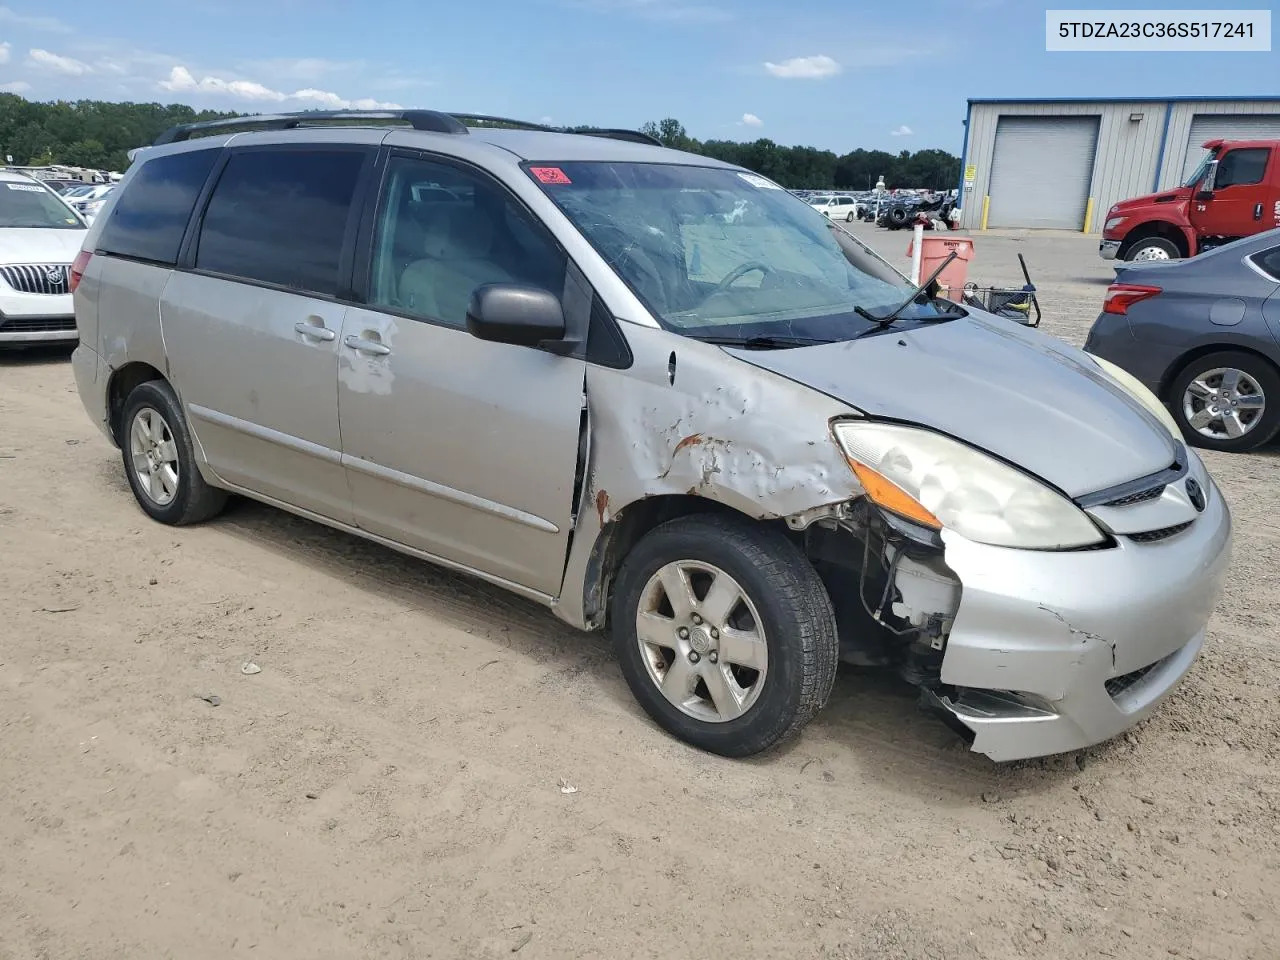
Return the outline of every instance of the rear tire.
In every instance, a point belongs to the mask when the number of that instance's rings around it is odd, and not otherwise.
[[[834,684],[839,652],[833,607],[821,579],[802,552],[781,533],[733,516],[699,515],[675,519],[651,531],[627,555],[619,572],[611,603],[612,632],[623,673],[638,702],[669,733],[701,749],[729,757],[753,756],[798,733],[825,705]]]
[[[855,213],[851,210],[846,217],[846,222],[851,223],[855,221]]]
[[[1126,262],[1153,260],[1163,260],[1180,259],[1182,254],[1177,245],[1172,241],[1163,237],[1148,237],[1134,242],[1126,252],[1124,258]]]
[[[1221,351],[1197,358],[1184,367],[1171,384],[1167,400],[1186,440],[1195,446],[1226,452],[1246,452],[1266,444],[1280,432],[1280,372],[1267,361],[1253,354],[1237,351]]]
[[[123,409],[118,433],[126,475],[138,504],[155,521],[176,526],[195,524],[213,518],[225,507],[228,493],[208,485],[198,471],[192,438],[176,394],[168,383],[162,380],[151,380],[140,384],[129,394]]]

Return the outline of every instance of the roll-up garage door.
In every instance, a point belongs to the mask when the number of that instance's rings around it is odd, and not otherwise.
[[[989,226],[1082,229],[1095,157],[1099,124],[1099,117],[1029,117],[1001,116],[997,122],[990,188]]]
[[[1210,115],[1194,115],[1190,129],[1183,172],[1180,182],[1184,182],[1194,172],[1204,155],[1202,143],[1214,139],[1239,140],[1257,140],[1280,139],[1280,114],[1266,115]]]

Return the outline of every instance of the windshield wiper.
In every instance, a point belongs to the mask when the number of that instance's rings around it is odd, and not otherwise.
[[[930,275],[927,279],[910,293],[908,297],[888,314],[881,316],[872,313],[861,306],[855,306],[855,312],[876,325],[872,330],[881,330],[891,325],[897,317],[930,288],[941,273],[952,261],[958,257],[958,252],[953,250],[948,256]],[[944,317],[958,316],[958,314],[944,314],[936,319]],[[931,294],[928,299],[931,301],[937,298]]]
[[[781,335],[757,335],[742,337],[716,336],[699,336],[692,338],[707,343],[724,346],[734,346],[749,349],[758,349],[762,350],[791,348],[810,345],[827,344],[835,342],[827,338],[816,338]]]

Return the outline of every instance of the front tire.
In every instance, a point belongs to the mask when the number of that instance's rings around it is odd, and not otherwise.
[[[197,467],[192,438],[176,395],[170,385],[162,380],[151,380],[138,385],[127,398],[120,423],[119,437],[127,479],[139,505],[152,519],[165,524],[179,526],[202,522],[216,516],[226,505],[227,494],[205,482]]]
[[[1226,452],[1245,452],[1267,444],[1280,430],[1280,371],[1259,356],[1239,351],[1221,351],[1195,359],[1178,374],[1169,389],[1168,398],[1174,416],[1188,442],[1199,447]]]
[[[1124,258],[1126,262],[1180,259],[1182,255],[1180,250],[1174,242],[1164,237],[1148,237],[1134,242],[1127,250]]]
[[[672,520],[647,534],[624,560],[612,595],[611,622],[617,652],[627,683],[645,711],[669,733],[702,749],[731,758],[757,754],[798,733],[826,703],[834,683],[839,649],[832,604],[823,584],[804,554],[780,532],[758,526],[744,518],[701,515]]]

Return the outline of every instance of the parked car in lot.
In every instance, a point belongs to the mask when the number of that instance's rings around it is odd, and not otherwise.
[[[101,210],[107,198],[114,188],[116,184],[107,183],[93,185],[83,192],[78,192],[73,196],[65,197],[70,204],[87,222],[91,223]]]
[[[1167,404],[1185,438],[1195,445],[1225,451],[1248,451],[1269,442],[1280,430],[1280,228],[1213,249],[1187,261],[1135,262],[1116,269],[1116,280],[1107,291],[1103,311],[1091,329],[1085,349],[1124,368]]]
[[[834,196],[823,196],[810,199],[809,205],[831,219],[852,222],[857,218],[859,209],[856,200],[851,196],[842,194]]]
[[[828,700],[839,660],[897,671],[980,752],[1001,760],[1065,751],[1110,738],[1150,714],[1196,660],[1229,563],[1231,522],[1224,498],[1155,397],[1117,367],[1022,326],[941,300],[770,180],[726,163],[665,149],[642,135],[613,131],[591,136],[467,125],[469,118],[426,110],[246,118],[177,128],[141,154],[93,227],[74,268],[81,341],[72,362],[85,409],[122,453],[123,467],[141,510],[164,524],[212,519],[231,493],[243,494],[490,581],[544,604],[574,628],[610,630],[629,688],[659,725],[696,746],[731,756],[755,754],[800,730]],[[458,203],[419,200],[424,184],[447,189]]]
[[[69,275],[70,267],[84,241],[88,226],[51,190],[24,174],[0,172],[0,348],[77,339]]]
[[[1107,213],[1099,253],[1103,258],[1130,261],[1179,259],[1189,257],[1233,240],[1280,227],[1280,141],[1232,141],[1214,140],[1204,143],[1207,153],[1199,166],[1181,187],[1127,200],[1113,206]]]

